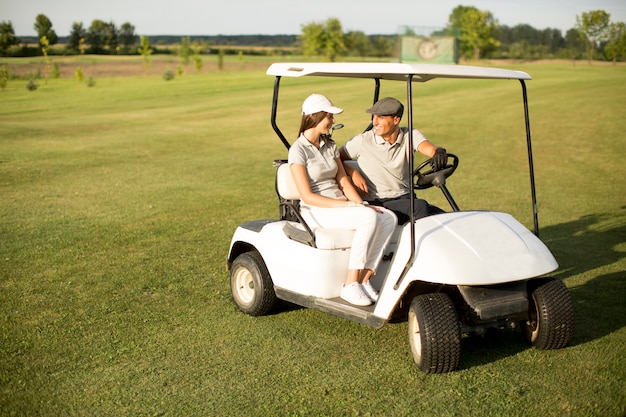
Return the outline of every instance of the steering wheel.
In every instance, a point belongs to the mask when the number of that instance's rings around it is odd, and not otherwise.
[[[456,155],[448,153],[448,162],[445,167],[435,172],[433,169],[425,170],[425,168],[431,166],[432,158],[424,161],[414,170],[413,177],[415,186],[414,189],[426,189],[435,186],[439,187],[445,184],[445,180],[455,172],[459,161]]]

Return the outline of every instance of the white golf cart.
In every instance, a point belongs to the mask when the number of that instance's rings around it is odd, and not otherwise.
[[[299,197],[285,160],[276,160],[276,189],[278,196],[279,218],[250,221],[239,226],[234,233],[227,258],[233,300],[241,311],[254,316],[267,314],[280,299],[302,306],[319,310],[379,329],[391,319],[407,315],[410,346],[416,364],[424,373],[441,373],[456,370],[459,361],[462,334],[482,333],[489,328],[521,327],[528,340],[538,349],[558,349],[566,346],[572,337],[574,320],[573,304],[568,290],[562,281],[545,276],[559,266],[546,246],[539,240],[531,141],[525,80],[532,79],[527,73],[501,69],[467,66],[388,63],[275,63],[268,68],[267,74],[275,77],[271,117],[271,125],[287,149],[291,146],[276,123],[281,78],[312,76],[366,78],[374,80],[374,102],[379,98],[381,79],[407,83],[406,111],[409,133],[413,128],[412,105],[412,84],[444,78],[519,80],[521,84],[526,131],[534,225],[534,234],[511,216],[502,212],[460,210],[446,187],[446,178],[454,172],[460,160],[450,153],[447,167],[434,172],[427,161],[414,169],[413,158],[409,158],[409,168],[413,174],[415,190],[435,186],[441,189],[453,210],[449,212],[409,221],[405,226],[398,226],[372,284],[380,292],[376,304],[365,307],[352,306],[338,297],[345,279],[353,230],[312,228],[299,215]],[[407,143],[408,149],[413,149],[412,135]]]

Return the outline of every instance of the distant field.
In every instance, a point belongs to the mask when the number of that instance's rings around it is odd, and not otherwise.
[[[86,76],[97,77],[118,77],[147,75],[162,76],[165,71],[176,71],[181,65],[177,55],[151,55],[151,62],[146,73],[142,56],[111,56],[97,55],[75,56],[52,56],[50,61],[58,65],[61,77],[68,77],[72,78],[77,67],[81,68]],[[270,58],[279,61],[307,61],[312,59],[293,55],[272,58],[265,56],[246,56],[240,60],[239,56],[225,55],[223,71],[238,71],[242,70],[263,71],[267,68]],[[6,65],[11,76],[20,77],[35,74],[38,70],[45,74],[45,63],[43,57],[15,58],[0,58],[0,65]],[[218,64],[218,55],[202,55],[203,66],[198,72],[192,62],[186,66],[182,66],[186,74],[210,73],[219,71]],[[521,62],[499,61],[489,61],[494,65],[512,65],[537,65],[543,62]],[[587,61],[578,61],[554,60],[550,64],[558,64],[566,66],[587,65]],[[620,63],[600,62],[593,62],[593,67],[617,66],[626,68],[626,63]]]
[[[161,76],[164,72],[169,70],[176,73],[179,66],[182,66],[187,74],[219,72],[217,55],[202,57],[203,65],[199,72],[192,62],[186,66],[181,65],[177,56],[173,55],[155,55],[151,57],[150,64],[146,72],[144,65],[143,58],[139,56],[121,56],[117,57],[89,55],[86,56],[53,56],[50,61],[58,65],[61,77],[74,77],[74,73],[77,67],[82,68],[85,76],[98,77],[118,77],[150,75]],[[34,58],[0,58],[0,65],[6,65],[11,76],[23,77],[29,74],[34,74],[39,70],[45,75],[45,63],[42,57]],[[244,62],[238,61],[237,57],[227,56],[224,60],[224,71],[238,70],[261,70],[266,67],[266,57],[263,62],[254,57],[247,57]]]
[[[497,62],[504,67],[528,71],[534,78],[528,82],[541,236],[560,263],[554,276],[563,279],[573,295],[577,324],[570,347],[544,353],[528,346],[517,331],[488,332],[484,338],[464,337],[459,371],[426,376],[413,365],[405,322],[390,323],[378,331],[315,311],[285,305],[272,316],[253,318],[238,312],[230,297],[225,259],[233,230],[243,221],[278,217],[272,160],[287,156],[269,123],[273,79],[264,74],[269,61],[227,59],[226,71],[217,71],[214,56],[197,75],[191,64],[186,74],[166,83],[161,72],[175,69],[178,61],[155,57],[149,75],[144,76],[141,58],[64,59],[61,79],[40,81],[37,91],[26,91],[26,80],[10,79],[0,102],[0,416],[530,416],[623,417],[626,411],[626,174],[623,157],[626,152],[626,67],[565,62],[523,63]],[[447,183],[461,209],[491,209],[509,212],[530,228],[532,221],[519,82],[438,80],[415,86],[415,123],[428,137],[460,157],[460,167]],[[367,125],[372,83],[362,80],[285,80],[278,122],[290,140],[296,135],[302,99],[314,91],[325,94],[346,111],[337,119],[346,126],[334,136],[340,144]],[[29,73],[41,60],[0,60],[0,64]],[[78,65],[97,80],[93,88],[75,81],[72,68]],[[383,85],[383,93],[404,98],[405,85]],[[434,189],[422,195],[442,207],[446,203]]]

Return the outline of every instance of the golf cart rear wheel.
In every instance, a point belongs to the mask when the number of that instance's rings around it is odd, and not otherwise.
[[[574,313],[573,302],[568,289],[561,280],[549,279],[534,289],[531,294],[531,300],[528,320],[522,327],[526,339],[536,348],[541,350],[558,349],[565,347],[570,341],[573,335],[574,325]]]
[[[460,360],[461,342],[461,336],[460,325],[454,305],[447,294],[440,293],[418,295],[413,299],[410,306],[408,316],[408,325],[409,339],[414,360],[418,367],[425,373],[430,374],[450,372],[456,369]]]
[[[253,316],[259,316],[267,314],[274,306],[277,302],[277,298],[275,294],[272,280],[265,264],[261,256],[258,252],[248,252],[240,255],[235,259],[231,267],[230,283],[232,296],[237,307],[243,312]]]

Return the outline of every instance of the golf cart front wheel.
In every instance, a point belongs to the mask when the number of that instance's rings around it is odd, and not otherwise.
[[[424,373],[431,374],[450,372],[456,369],[460,360],[461,342],[461,336],[460,325],[454,305],[447,294],[439,293],[418,295],[413,299],[410,306],[408,316],[408,325],[409,339],[414,360],[417,365]]]
[[[274,306],[277,302],[277,298],[275,294],[272,280],[265,264],[261,256],[258,252],[248,252],[240,255],[235,259],[231,267],[230,283],[232,296],[233,300],[238,308],[243,312],[253,316],[259,316],[267,314]]]
[[[574,322],[574,313],[573,302],[569,291],[563,282],[557,279],[549,279],[532,290],[530,300],[529,317],[522,327],[526,339],[536,348],[542,350],[565,348],[573,336]]]

